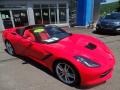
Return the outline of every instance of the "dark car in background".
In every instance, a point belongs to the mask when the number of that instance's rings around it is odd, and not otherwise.
[[[120,12],[115,12],[108,14],[105,16],[100,18],[97,23],[96,27],[96,31],[100,33],[101,32],[114,33],[120,34]]]

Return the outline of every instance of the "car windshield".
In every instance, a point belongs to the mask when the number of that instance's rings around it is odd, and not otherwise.
[[[47,26],[43,27],[37,26],[39,27],[35,27],[33,30],[35,36],[37,40],[37,41],[41,41],[45,43],[53,43],[62,39],[69,36],[70,34],[71,36],[71,34],[56,26]]]
[[[71,34],[67,32],[60,28],[56,26],[49,26],[45,28],[45,29],[51,38],[56,37],[54,38],[62,39],[70,35]]]
[[[107,15],[106,14],[105,19],[116,19],[114,20],[119,19],[120,21],[120,14],[115,13],[113,14]]]

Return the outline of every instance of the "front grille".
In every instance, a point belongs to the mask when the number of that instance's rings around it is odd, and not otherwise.
[[[100,75],[100,78],[102,78],[109,74],[112,70],[113,69],[110,69],[106,71]]]
[[[112,28],[113,26],[112,25],[102,24],[100,25],[104,28]]]
[[[115,25],[111,22],[101,22],[101,26],[104,28],[111,28]]]

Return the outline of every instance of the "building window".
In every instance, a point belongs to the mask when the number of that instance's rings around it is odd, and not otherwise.
[[[49,8],[43,8],[42,11],[43,23],[44,24],[50,24],[49,12]]]
[[[28,6],[25,4],[7,4],[3,5],[0,5],[0,8],[3,9],[9,9],[7,10],[12,9],[14,8],[15,10],[17,8],[24,9]]]
[[[0,5],[0,8],[4,8],[5,6],[4,5]]]
[[[15,27],[24,26],[28,25],[28,20],[27,11],[25,10],[12,10],[13,18],[15,26]]]
[[[49,4],[43,4],[42,3],[41,8],[49,8]]]
[[[50,4],[49,7],[52,8],[56,8],[58,6],[55,4]]]
[[[56,24],[57,20],[57,9],[55,8],[50,8],[50,20],[51,24]]]
[[[10,14],[9,10],[2,10],[4,11],[0,11],[0,17],[2,18],[3,24],[5,28],[5,29],[10,28],[12,28],[13,27]]]
[[[56,24],[57,20],[57,9],[55,4],[47,4],[37,5],[38,4],[34,5],[34,10],[33,8],[34,12],[35,24]]]
[[[67,19],[66,15],[67,17],[66,13],[67,15],[66,10],[66,4],[59,4],[59,19],[60,23],[66,23],[67,21],[66,17]]]
[[[41,13],[41,9],[34,9],[34,12],[35,24],[42,24],[42,20]]]
[[[40,5],[36,4],[32,7],[35,9],[35,8],[38,9],[40,8]]]
[[[59,8],[66,8],[66,4],[59,4]]]

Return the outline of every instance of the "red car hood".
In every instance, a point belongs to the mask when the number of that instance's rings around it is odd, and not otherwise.
[[[106,45],[102,42],[96,38],[94,37],[89,36],[89,35],[74,34],[69,37],[65,38],[61,40],[57,43],[51,44],[50,47],[57,48],[53,50],[52,48],[53,53],[54,51],[54,50],[60,53],[64,56],[65,55],[72,56],[72,57],[77,55],[79,56],[83,56],[95,61],[99,63],[104,64],[109,63],[110,60],[114,60],[112,59],[114,58],[112,53]]]

